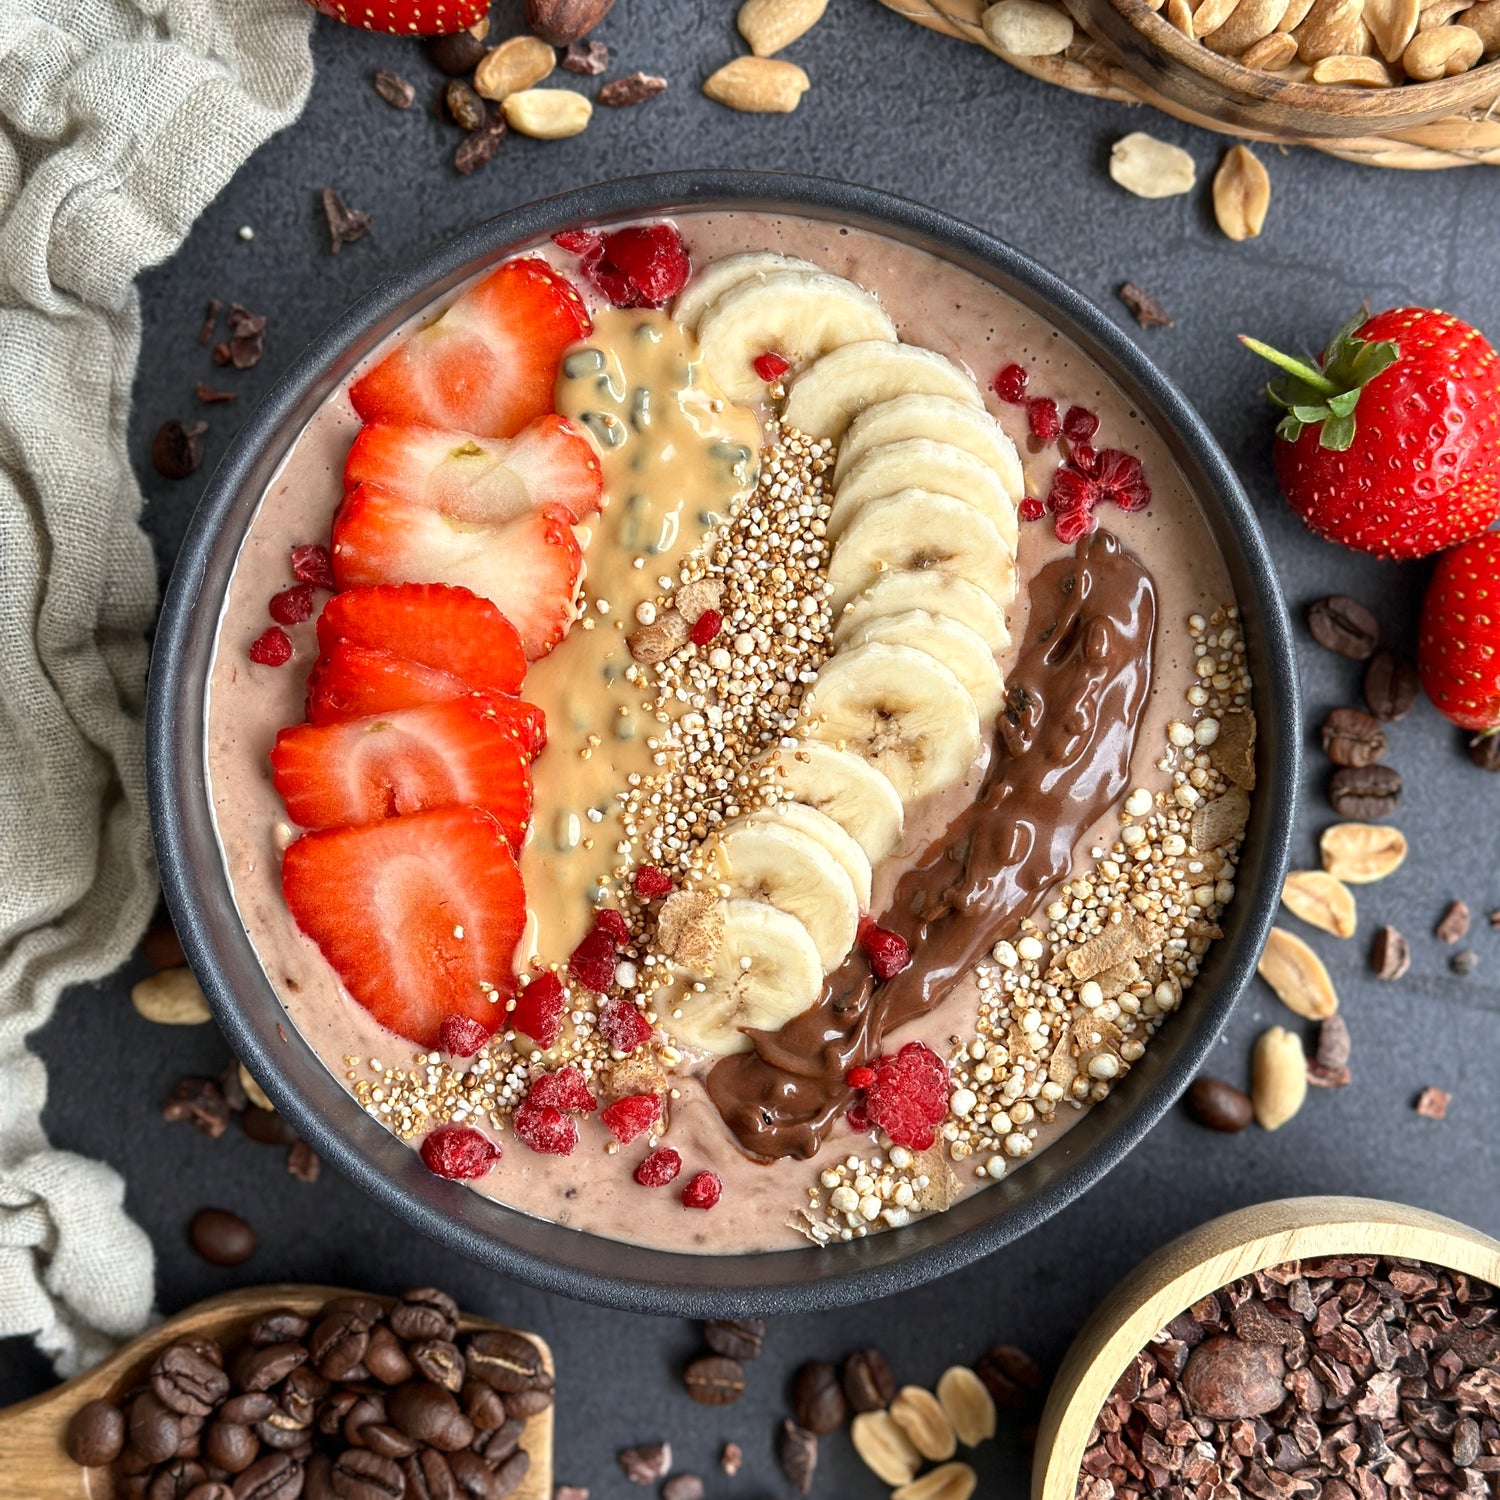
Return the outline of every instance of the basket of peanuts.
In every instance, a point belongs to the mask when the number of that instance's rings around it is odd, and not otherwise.
[[[997,0],[882,0],[888,7],[916,22],[985,47],[1007,63],[1047,82],[1095,96],[1151,105],[1181,119],[1242,138],[1308,145],[1357,162],[1413,170],[1500,162],[1500,0]]]

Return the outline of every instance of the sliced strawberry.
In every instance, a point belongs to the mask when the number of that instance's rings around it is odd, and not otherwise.
[[[445,34],[462,30],[488,18],[490,0],[393,0],[307,0],[317,12],[351,26],[402,36]]]
[[[532,810],[529,755],[481,694],[466,698],[324,726],[300,725],[280,731],[270,755],[274,783],[293,822],[310,829],[357,825],[448,807],[473,806],[492,814],[516,849],[521,848]]]
[[[436,584],[402,584],[350,589],[328,600],[317,624],[319,648],[327,653],[337,639],[386,650],[456,677],[475,690],[508,695],[518,693],[526,672],[525,654],[514,626],[489,599],[481,598],[465,588]]]
[[[428,812],[354,828],[339,828],[305,834],[285,851],[281,881],[288,906],[299,927],[318,946],[351,995],[383,1026],[422,1047],[436,1047],[444,1018],[458,1013],[493,1028],[513,987],[512,960],[525,923],[525,900],[518,866],[500,823],[476,807]]]
[[[350,450],[343,473],[346,490],[367,482],[404,501],[432,508],[458,521],[491,524],[507,521],[547,503],[564,505],[576,523],[600,511],[604,482],[600,462],[592,443],[579,427],[564,417],[549,413],[529,423],[512,439],[495,439],[419,426],[383,422],[364,426]]]
[[[575,614],[574,600],[583,558],[567,511],[561,506],[544,506],[529,516],[492,528],[450,522],[433,511],[400,502],[367,484],[346,495],[333,523],[334,574],[341,588],[383,583],[444,581],[463,586],[492,601],[517,629],[528,658],[534,660],[548,652],[563,637]]]
[[[509,437],[553,408],[553,393],[561,357],[568,345],[592,331],[588,312],[574,287],[542,260],[524,257],[503,263],[458,298],[435,322],[406,338],[350,388],[350,399],[363,421],[415,423],[487,437]]]
[[[330,651],[316,662],[308,678],[306,705],[307,720],[314,725],[331,724],[474,696],[468,685],[453,676],[386,651],[335,640]],[[539,707],[512,696],[489,693],[481,696],[493,711],[497,722],[516,738],[532,758],[546,745],[545,715]]]

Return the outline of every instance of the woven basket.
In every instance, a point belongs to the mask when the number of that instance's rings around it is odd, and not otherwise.
[[[1104,43],[1075,28],[1074,42],[1060,55],[1044,57],[1019,57],[996,47],[979,24],[988,0],[880,0],[889,9],[921,25],[983,47],[1016,68],[1040,80],[1093,97],[1128,103],[1144,103],[1189,123],[1243,139],[1256,139],[1284,143],[1276,134],[1234,127],[1186,108],[1159,94],[1127,70]],[[1317,143],[1314,148],[1352,162],[1398,169],[1421,170],[1500,163],[1500,113],[1475,111],[1470,114],[1443,118],[1386,136],[1364,136]]]

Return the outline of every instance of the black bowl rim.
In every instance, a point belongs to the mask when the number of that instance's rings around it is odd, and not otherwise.
[[[157,854],[167,901],[187,952],[226,1038],[275,1103],[324,1158],[409,1224],[482,1264],[536,1287],[625,1310],[693,1317],[771,1315],[818,1310],[886,1296],[962,1268],[1035,1227],[1086,1191],[1144,1137],[1196,1075],[1251,974],[1272,921],[1289,856],[1300,753],[1297,677],[1290,623],[1263,535],[1238,479],[1204,423],[1174,386],[1106,315],[1054,275],[995,236],[910,200],[844,182],[789,174],[718,170],[663,173],[595,184],[515,208],[469,229],[372,290],[312,341],[245,421],[203,494],[175,564],[156,633],[148,699],[148,781]],[[206,778],[205,682],[223,598],[199,610],[198,597],[216,562],[227,581],[221,532],[253,480],[258,492],[313,404],[405,316],[494,259],[568,226],[706,209],[794,213],[873,230],[963,265],[1042,314],[1145,406],[1195,492],[1227,562],[1245,623],[1259,727],[1259,780],[1241,875],[1254,868],[1254,888],[1240,891],[1194,991],[1192,1025],[1169,1026],[1121,1087],[1022,1172],[908,1227],[829,1248],[719,1256],[646,1249],[537,1220],[427,1173],[415,1153],[369,1118],[293,1029],[280,1025],[283,1013],[237,916],[214,832]],[[284,1070],[306,1071],[305,1087],[292,1088]]]

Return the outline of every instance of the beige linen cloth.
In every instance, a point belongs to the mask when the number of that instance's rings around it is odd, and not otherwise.
[[[311,85],[310,11],[297,0],[0,0],[0,1335],[31,1335],[64,1376],[86,1366],[149,1319],[153,1298],[152,1246],[123,1209],[124,1183],[107,1165],[50,1147],[39,1124],[47,1077],[25,1038],[49,1018],[64,987],[106,976],[130,954],[157,900],[145,795],[142,726],[148,631],[156,603],[152,551],[138,524],[142,502],[126,449],[127,418],[140,337],[136,273],[174,252],[200,213],[259,144],[297,117]]]

